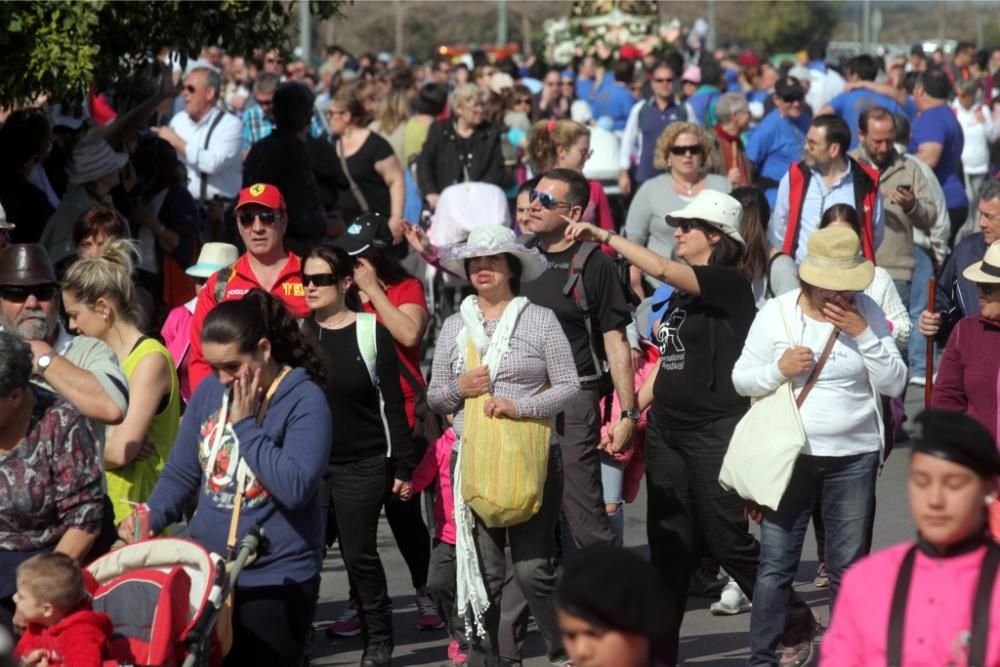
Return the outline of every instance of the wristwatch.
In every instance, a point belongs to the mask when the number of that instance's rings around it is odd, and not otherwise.
[[[44,375],[45,370],[50,366],[53,360],[55,355],[52,353],[46,353],[38,357],[37,366],[39,370],[39,375]]]
[[[641,411],[637,409],[633,408],[633,409],[622,410],[620,417],[622,419],[629,419],[636,423],[639,420],[641,415]]]

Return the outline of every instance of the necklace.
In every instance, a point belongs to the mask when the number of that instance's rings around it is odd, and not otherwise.
[[[331,322],[328,326],[324,326],[317,322],[318,330],[318,339],[322,340],[324,329],[338,329],[343,322],[351,315],[351,311],[345,310],[335,322]]]
[[[686,184],[675,177],[672,170],[670,176],[672,182],[677,186],[686,189],[687,196],[693,196],[693,192],[694,184]]]

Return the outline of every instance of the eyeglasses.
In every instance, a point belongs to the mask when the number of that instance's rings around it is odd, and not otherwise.
[[[703,153],[703,147],[699,144],[695,144],[693,145],[677,145],[673,146],[669,149],[671,154],[675,156],[682,156],[690,154],[691,155],[698,156]]]
[[[335,285],[337,283],[337,279],[333,273],[328,273],[308,274],[304,272],[301,275],[302,285],[307,288],[311,283],[318,287],[327,287]]]
[[[41,285],[19,286],[6,286],[0,287],[0,299],[14,303],[24,303],[32,294],[40,301],[49,301],[53,299],[58,288],[55,284],[42,284]]]
[[[551,194],[537,191],[538,190],[531,190],[529,194],[529,201],[534,203],[537,199],[541,206],[547,210],[553,210],[561,206],[572,208],[572,205],[566,202],[561,202],[556,199]]]
[[[655,78],[652,80],[656,83],[661,84],[669,84],[673,82],[675,80],[672,78]]]
[[[237,213],[236,218],[238,223],[244,227],[251,227],[254,223],[255,219],[259,219],[264,226],[272,226],[280,219],[280,215],[274,211],[267,211],[258,213],[242,212]]]
[[[515,100],[514,104],[517,105],[531,105],[533,100],[530,98],[521,98],[523,99],[519,99]]]
[[[269,106],[273,106],[274,102],[273,99],[268,99],[264,100],[258,99],[255,98],[258,105],[262,107]]]
[[[976,283],[977,288],[982,294],[986,296],[990,296],[996,291],[1000,288],[1000,284],[986,283]]]
[[[191,94],[192,94],[196,93],[198,89],[194,86],[189,84],[183,86],[183,90]]]

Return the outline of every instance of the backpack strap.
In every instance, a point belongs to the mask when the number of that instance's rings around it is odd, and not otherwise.
[[[603,377],[603,364],[598,354],[593,323],[593,308],[586,291],[585,283],[583,279],[583,271],[588,260],[598,248],[599,244],[595,242],[583,242],[572,256],[570,263],[567,281],[563,289],[563,295],[572,298],[584,315],[585,326],[587,331],[590,351],[595,368],[595,375],[580,377],[581,383],[595,382]]]
[[[773,289],[773,284],[771,276],[774,262],[780,257],[786,254],[782,252],[778,252],[767,260],[765,275],[766,285],[765,294],[765,298],[770,299],[775,297],[776,295]]]
[[[903,646],[906,610],[917,548],[914,544],[907,552],[900,566],[896,580],[892,599],[887,641],[887,661],[888,667],[902,667]]]
[[[234,265],[230,264],[219,270],[216,275],[216,280],[212,294],[216,304],[221,303],[225,295],[228,284],[234,273]]]
[[[987,642],[990,632],[990,616],[994,587],[1000,561],[1000,546],[991,539],[987,543],[987,550],[981,567],[974,604],[968,664],[971,667],[986,667],[987,649]]]

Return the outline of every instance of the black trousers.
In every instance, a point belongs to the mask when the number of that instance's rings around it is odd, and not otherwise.
[[[670,664],[676,664],[680,628],[685,610],[690,576],[696,565],[699,554],[697,532],[701,529],[709,551],[748,596],[752,594],[758,565],[759,545],[749,531],[748,521],[744,513],[745,503],[735,492],[724,491],[718,483],[722,460],[739,417],[722,418],[696,431],[669,430],[655,416],[650,420],[646,438],[648,512],[647,517],[647,532],[652,562],[660,573],[671,595],[672,615],[662,620],[666,635],[664,659]]]
[[[414,494],[409,501],[403,501],[396,495],[390,494],[385,506],[385,515],[395,541],[411,575],[411,582],[415,590],[420,590],[427,584],[431,553],[431,542],[430,533],[421,512],[422,502],[421,494]]]
[[[234,637],[232,650],[225,660],[224,667],[242,667],[246,665],[270,665],[288,667],[302,667],[307,635],[310,631],[319,591],[320,577],[318,574],[306,582],[290,582],[277,586],[236,588],[233,623]]]
[[[329,465],[324,476],[324,499],[331,497],[336,518],[340,548],[359,610],[362,632],[366,647],[371,644],[392,640],[392,612],[385,573],[378,551],[377,533],[381,511],[391,493],[390,467],[384,454],[357,461]]]

